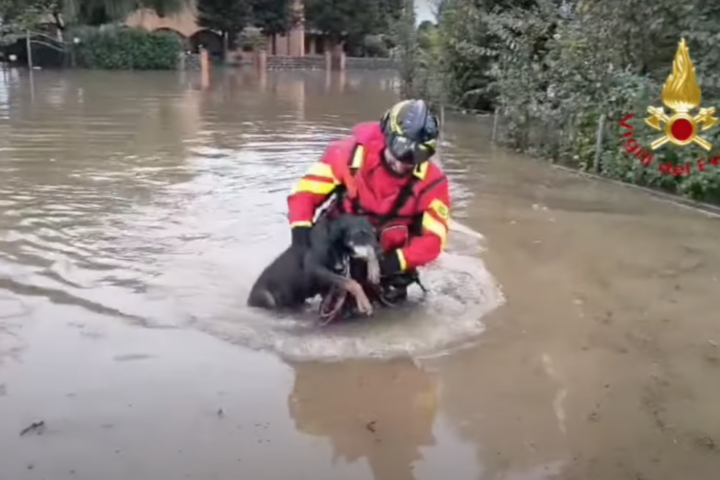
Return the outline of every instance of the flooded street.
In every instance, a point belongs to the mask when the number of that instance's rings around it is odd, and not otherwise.
[[[398,312],[382,312],[372,321],[316,330],[310,312],[281,317],[246,308],[247,292],[258,274],[289,242],[285,198],[292,184],[331,140],[343,136],[355,122],[376,118],[396,99],[393,79],[373,72],[326,76],[324,72],[270,74],[260,78],[245,72],[218,73],[207,91],[176,73],[36,72],[0,71],[0,479],[5,480],[247,479],[438,480],[452,475],[456,480],[715,480],[720,466],[720,326],[718,314],[720,220],[628,189],[583,178],[514,155],[490,145],[491,121],[450,116],[440,162],[453,182],[454,217],[467,231],[453,231],[448,252],[422,275],[429,292]]]

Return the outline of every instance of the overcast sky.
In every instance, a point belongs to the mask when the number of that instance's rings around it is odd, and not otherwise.
[[[416,19],[417,23],[419,23],[425,20],[435,20],[434,16],[432,12],[431,5],[432,0],[414,0],[415,4],[415,8],[417,17]]]

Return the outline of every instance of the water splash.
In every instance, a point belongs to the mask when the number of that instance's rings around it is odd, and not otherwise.
[[[237,318],[204,323],[200,328],[226,340],[258,349],[271,350],[283,357],[293,360],[336,360],[352,358],[389,358],[403,356],[423,356],[436,355],[475,341],[485,328],[483,317],[504,303],[504,297],[499,286],[479,258],[461,254],[447,253],[422,273],[423,282],[429,291],[425,296],[414,287],[408,304],[394,309],[381,310],[372,318],[343,323],[320,329],[314,325],[314,304],[302,314],[279,316],[238,306]]]

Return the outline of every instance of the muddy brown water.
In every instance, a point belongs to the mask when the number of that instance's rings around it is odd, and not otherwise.
[[[360,479],[391,480],[478,479],[639,480],[716,479],[720,466],[720,328],[719,324],[720,220],[631,190],[574,176],[490,146],[488,120],[448,117],[441,161],[453,182],[454,217],[467,228],[453,233],[448,254],[423,274],[431,293],[398,312],[385,312],[373,321],[319,332],[309,326],[310,312],[282,317],[251,311],[244,306],[245,294],[258,272],[288,242],[284,198],[292,182],[321,151],[327,140],[343,135],[354,122],[377,117],[395,98],[393,78],[379,74],[275,74],[259,78],[248,72],[217,74],[208,90],[197,89],[196,78],[167,73],[35,72],[1,71],[0,82],[0,479],[51,479]]]

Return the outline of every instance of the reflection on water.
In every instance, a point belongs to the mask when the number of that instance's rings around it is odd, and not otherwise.
[[[566,419],[567,385],[558,378],[551,360],[542,363],[541,347],[530,342],[519,345],[484,345],[483,349],[465,350],[442,364],[443,401],[444,409],[460,436],[474,444],[483,469],[483,480],[516,479],[538,480],[554,477],[565,465],[564,453],[568,447]],[[532,382],[519,382],[516,376],[503,374],[503,366],[512,365],[514,358],[524,358],[538,379]],[[478,388],[467,388],[479,383]]]
[[[477,257],[477,239],[453,238],[452,253],[427,272],[426,282],[433,292],[429,299],[411,306],[411,314],[390,312],[373,322],[318,332],[307,314],[281,318],[244,307],[248,289],[261,269],[288,244],[285,197],[293,181],[321,154],[327,142],[345,135],[354,122],[377,118],[395,99],[395,79],[372,73],[351,75],[308,72],[256,75],[252,72],[217,72],[209,89],[198,89],[193,76],[171,73],[33,72],[34,96],[27,79],[14,71],[3,76],[6,118],[0,120],[0,167],[5,177],[0,189],[0,285],[26,306],[43,297],[152,328],[197,328],[234,343],[273,350],[292,358],[362,357],[434,352],[452,344],[465,341],[483,331],[479,318],[502,302],[496,286]],[[470,193],[455,184],[459,217]],[[446,161],[451,178],[463,174],[452,166],[452,146],[446,146]]]
[[[288,399],[288,408],[299,432],[324,439],[332,444],[333,464],[338,459],[350,464],[365,458],[375,480],[414,480],[413,464],[423,458],[420,448],[434,446],[433,426],[438,412],[438,385],[433,377],[409,360],[387,362],[351,361],[347,363],[307,363],[294,365],[295,380],[292,392]]]

